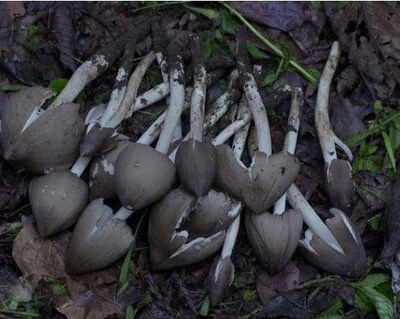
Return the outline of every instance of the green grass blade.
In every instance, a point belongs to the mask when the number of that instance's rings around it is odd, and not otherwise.
[[[396,173],[396,162],[393,149],[391,145],[389,137],[385,131],[382,131],[381,133],[383,138],[385,147],[387,152],[393,168]]]

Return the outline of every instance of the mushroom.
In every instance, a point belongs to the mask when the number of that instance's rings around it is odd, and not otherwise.
[[[115,183],[115,164],[119,155],[124,148],[131,143],[127,140],[122,140],[118,142],[116,147],[108,152],[107,152],[96,158],[91,162],[89,172],[89,197],[90,201],[99,198],[107,199],[116,196]]]
[[[205,195],[197,199],[181,187],[172,191],[151,209],[149,227],[151,265],[156,269],[163,269],[182,266],[200,261],[215,253],[221,246],[224,239],[225,230],[239,214],[241,205],[234,202],[225,195],[211,190]],[[251,116],[241,115],[239,119],[227,127],[213,140],[213,144],[223,143],[227,140],[238,130],[250,122]],[[203,127],[209,124],[206,120]],[[169,156],[173,158],[174,152]]]
[[[136,210],[143,208],[154,203],[163,197],[174,185],[176,178],[176,171],[173,162],[164,154],[156,150],[149,146],[138,143],[132,143],[124,148],[118,157],[115,169],[115,181],[116,191],[123,206],[129,209]]]
[[[339,60],[340,51],[338,42],[333,42],[330,53],[319,82],[317,98],[315,109],[315,122],[325,164],[325,173],[327,189],[332,206],[337,207],[344,211],[349,210],[354,192],[354,186],[351,180],[351,173],[352,169],[349,161],[338,159],[337,156],[335,144],[344,150],[350,161],[353,157],[350,150],[334,133],[331,126],[328,109],[330,85]]]
[[[60,173],[51,173],[48,175],[35,178],[32,182],[29,189],[29,197],[33,213],[35,216],[38,228],[42,236],[49,236],[66,229],[74,224],[83,210],[86,206],[88,202],[88,187],[84,181],[79,178],[88,165],[91,159],[90,157],[80,156],[70,171],[64,171]],[[150,52],[139,64],[138,69],[141,71],[146,69],[154,58],[154,54]],[[137,71],[131,76],[130,83],[140,82],[143,75],[139,76]],[[125,99],[124,97],[123,102],[132,104],[132,99]],[[48,111],[56,111],[64,107],[54,107]],[[115,107],[112,103],[106,108]],[[112,167],[107,168],[112,169]]]
[[[267,211],[285,192],[297,176],[299,169],[299,162],[293,155],[285,151],[271,155],[271,148],[269,126],[266,111],[260,96],[253,76],[247,68],[248,63],[240,63],[241,75],[245,82],[243,86],[246,98],[255,122],[259,143],[259,147],[249,168],[247,168],[239,161],[235,159],[229,148],[225,145],[217,147],[218,155],[218,167],[216,183],[220,188],[241,200],[249,209],[255,213],[261,213]],[[241,52],[245,59],[247,53]]]
[[[184,95],[182,56],[172,54],[170,57],[171,61],[170,74],[171,96],[171,102],[165,116],[161,116],[165,121],[155,150],[149,146],[141,144],[141,138],[135,143],[127,145],[121,152],[118,157],[115,167],[115,185],[118,196],[123,206],[117,211],[113,218],[106,220],[111,220],[115,219],[125,220],[133,214],[135,209],[139,209],[152,204],[162,198],[172,187],[175,182],[176,176],[176,172],[175,167],[165,154],[168,151],[173,132],[183,109]],[[91,244],[100,247],[102,243],[96,242],[104,237],[99,235],[94,239],[96,243],[84,242],[85,245],[81,244],[81,248],[73,246],[72,241],[77,237],[82,236],[82,233],[74,231],[69,249],[69,258],[75,260],[80,257],[81,252],[90,249]],[[85,228],[87,233],[97,231],[96,224],[90,224],[92,228]],[[98,267],[94,266],[89,270],[99,269],[103,267],[107,262],[102,260]],[[84,266],[83,269],[74,271],[84,272],[89,271]],[[160,121],[157,126],[152,125],[153,128],[157,128],[163,121]],[[110,259],[108,265],[115,260]],[[124,246],[126,252],[129,246]],[[111,245],[108,249],[112,249]]]
[[[189,140],[181,142],[176,155],[175,162],[178,174],[181,182],[186,188],[197,196],[203,195],[210,189],[215,177],[217,169],[217,155],[215,147],[208,141],[203,141],[203,124],[206,89],[206,72],[201,54],[201,49],[199,37],[191,35],[191,42],[192,60],[195,65],[194,74],[194,87],[191,102],[191,106],[190,123],[191,127]]]
[[[285,206],[286,200],[286,193],[275,203],[273,214],[266,212],[259,214],[250,213],[245,215],[246,228],[249,240],[254,251],[265,268],[272,274],[277,274],[285,269],[296,249],[301,235],[303,220],[301,213],[293,209],[287,210]],[[292,94],[292,102],[288,122],[288,131],[285,138],[284,146],[284,150],[294,155],[300,122],[300,106],[302,102],[302,90],[299,88],[294,88]]]
[[[88,201],[88,185],[76,175],[70,171],[57,171],[46,175],[34,178],[30,184],[29,189],[29,199],[32,211],[34,215],[39,232],[43,237],[53,235],[72,226],[76,221],[81,213],[87,205]]]
[[[44,107],[52,95],[50,90],[40,87],[25,88],[11,97],[2,114],[2,130],[1,141],[3,152],[3,157],[7,160],[15,161],[32,172],[39,173],[64,169],[70,166],[76,158],[79,152],[79,142],[83,132],[83,122],[79,114],[79,105],[70,103],[66,104],[59,108],[48,109],[44,110]]]
[[[211,300],[211,304],[215,305],[224,298],[226,291],[232,283],[234,278],[235,269],[231,259],[233,248],[237,237],[240,224],[240,214],[243,205],[239,202],[235,207],[232,207],[233,211],[228,212],[228,215],[232,214],[236,214],[236,210],[238,211],[237,216],[230,226],[227,228],[222,250],[221,254],[215,258],[207,278],[206,289]],[[242,98],[238,110],[238,120],[245,116],[249,118],[248,123],[235,133],[232,145],[232,150],[235,158],[239,160],[243,152],[250,126],[251,113],[248,108],[245,98]]]
[[[134,238],[131,230],[124,220],[120,220],[118,215],[113,215],[112,209],[103,203],[103,199],[98,199],[91,202],[85,209],[76,225],[67,250],[66,261],[66,270],[69,274],[76,275],[82,274],[101,269],[106,267],[120,258],[125,254],[133,242]]]
[[[150,260],[154,269],[166,269],[188,265],[201,261],[213,254],[220,248],[224,240],[225,230],[227,226],[236,217],[235,215],[229,216],[228,212],[233,204],[229,198],[220,193],[219,194],[212,190],[207,194],[198,199],[193,195],[181,188],[177,188],[168,193],[164,198],[153,207],[150,214],[149,225]],[[213,208],[214,214],[205,213],[209,207]],[[215,209],[216,205],[221,209]],[[213,226],[211,230],[210,225]]]
[[[299,241],[302,252],[310,262],[324,270],[335,274],[356,277],[362,276],[366,273],[367,267],[367,260],[364,248],[359,233],[350,220],[341,210],[334,208],[331,209],[332,217],[323,222],[309,204],[295,185],[292,184],[287,193],[288,200],[291,206],[302,213],[304,221],[309,228],[305,233],[305,238]]]
[[[103,204],[103,199],[100,198],[92,201],[79,219],[77,224],[71,237],[71,241],[67,250],[67,272],[71,274],[81,274],[100,269],[109,265],[126,253],[133,240],[130,228],[126,224],[125,220],[130,217],[133,211],[122,207],[113,216],[111,208]],[[160,124],[166,116],[160,116],[146,131],[138,141],[139,142],[150,144],[155,138]],[[121,242],[117,239],[113,240],[109,245],[105,246],[102,243],[107,237],[116,233],[115,237],[119,236],[119,231],[122,232]],[[108,169],[112,171],[114,167],[112,163],[108,163]],[[130,142],[126,142],[125,147],[137,144]],[[85,237],[86,241],[81,241],[81,237]],[[115,190],[114,185],[110,189]],[[83,217],[84,221],[80,222]]]

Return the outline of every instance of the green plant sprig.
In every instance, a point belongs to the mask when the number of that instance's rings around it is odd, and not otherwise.
[[[272,51],[281,58],[285,58],[285,53],[273,43],[268,39],[261,34],[256,28],[243,17],[240,13],[223,1],[219,2],[226,8],[242,22],[256,37]],[[288,62],[291,67],[292,67],[307,80],[314,85],[317,85],[319,78],[314,74],[310,72],[304,68],[294,60],[290,59]]]

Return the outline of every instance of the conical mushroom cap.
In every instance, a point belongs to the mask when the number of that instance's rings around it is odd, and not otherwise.
[[[115,137],[117,136],[115,133],[116,132],[114,128],[101,127],[99,124],[95,124],[88,133],[84,135],[80,145],[80,156],[94,157],[106,152],[112,149],[116,146],[117,142]]]
[[[183,245],[168,258],[154,269],[169,269],[177,267],[180,267],[197,263],[211,256],[217,252],[221,247],[223,243],[225,236],[225,231],[221,231],[207,238],[199,237]]]
[[[300,168],[300,164],[296,157],[287,152],[283,151],[269,156],[262,152],[256,152],[251,165],[247,170],[234,156],[227,146],[218,146],[218,171],[216,181],[217,185],[222,189],[243,201],[253,212],[258,213],[265,212],[284,194],[296,178]]]
[[[211,189],[207,194],[199,198],[198,198],[195,210],[191,212],[183,227],[189,232],[189,239],[199,237],[207,237],[227,228],[238,215],[228,214],[233,204],[230,198],[223,193]]]
[[[176,155],[175,163],[179,177],[181,182],[186,188],[197,196],[204,195],[211,187],[214,181],[217,171],[217,152],[215,146],[208,141],[203,141],[201,142],[191,138],[190,140],[181,142]]]
[[[226,291],[232,283],[234,278],[235,269],[230,257],[224,257],[223,259],[221,256],[215,259],[209,273],[206,286],[207,292],[211,300],[211,304],[214,306],[219,302],[225,297]]]
[[[134,240],[130,227],[123,221],[113,217],[113,213],[110,207],[104,205],[102,198],[91,202],[87,207],[81,216],[76,225],[67,250],[66,263],[66,269],[69,274],[82,274],[102,269],[112,264],[125,254]]]
[[[324,270],[335,274],[354,277],[363,276],[367,269],[367,260],[364,248],[359,234],[352,223],[342,211],[332,208],[331,211],[335,217],[326,220],[326,224],[344,251],[344,254],[337,251],[327,244],[316,235],[309,230],[306,231],[306,238],[300,241],[301,250],[310,262]]]
[[[208,237],[198,237],[192,240],[188,240],[189,234],[187,230],[183,228],[184,222],[196,205],[196,198],[182,188],[177,188],[172,191],[153,207],[150,214],[149,227],[150,259],[154,269],[166,269],[188,265],[198,262],[208,257],[216,252],[222,245],[226,231],[220,231]]]
[[[115,183],[118,196],[122,204],[129,209],[137,210],[152,204],[161,199],[173,186],[176,180],[176,170],[172,161],[165,155],[153,149],[152,147],[136,143],[126,146],[118,157],[115,168]]]
[[[115,182],[115,167],[118,156],[127,145],[132,143],[128,141],[122,141],[118,143],[116,148],[104,154],[92,161],[89,172],[89,197],[91,201],[97,198],[107,199],[116,195]]]
[[[353,183],[351,179],[352,173],[352,169],[350,164],[348,161],[339,159],[334,159],[331,163],[327,169],[327,178],[326,182],[328,194],[333,207],[336,207],[344,211],[348,210],[350,207],[352,202],[352,198],[354,194],[354,187]]]
[[[79,105],[71,103],[42,111],[38,118],[29,125],[25,125],[28,120],[37,107],[43,104],[49,96],[49,92],[42,88],[35,94],[31,87],[27,93],[21,91],[19,96],[11,101],[5,109],[3,114],[2,125],[2,140],[3,154],[5,159],[19,162],[26,168],[35,173],[41,173],[49,171],[68,169],[79,155],[79,143],[84,131],[84,125],[79,113]],[[37,104],[33,106],[29,100],[31,98]],[[34,95],[39,93],[39,98]]]
[[[267,212],[260,214],[254,214],[250,212],[245,215],[245,221],[247,234],[251,245],[256,254],[265,268],[272,274],[280,273],[287,265],[295,251],[298,245],[301,234],[303,223],[302,214],[295,210],[291,209],[286,211],[281,215],[275,215]]]
[[[88,187],[86,183],[74,174],[69,171],[60,171],[58,172],[53,172],[47,175],[34,178],[29,187],[29,198],[31,207],[36,220],[37,227],[42,236],[48,236],[53,235],[72,226],[76,221],[81,213],[87,205],[88,201]]]
[[[223,190],[241,200],[242,200],[242,186],[250,183],[250,178],[246,167],[239,161],[235,158],[233,153],[230,147],[225,144],[217,146],[218,163],[218,167],[216,179],[215,183]]]
[[[2,113],[1,133],[1,142],[4,155],[6,160],[13,160],[13,146],[17,144],[21,132],[25,124],[33,111],[39,106],[43,105],[53,94],[52,90],[42,87],[36,86],[34,87],[26,88],[16,93],[12,94]]]
[[[269,156],[262,152],[257,152],[249,169],[251,181],[248,185],[243,185],[242,191],[242,195],[244,202],[253,212],[258,213],[264,212],[271,208],[275,203],[287,190],[297,177],[300,168],[300,164],[296,157],[287,152],[283,151]]]

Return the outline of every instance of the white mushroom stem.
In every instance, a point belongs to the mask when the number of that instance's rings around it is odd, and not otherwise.
[[[303,216],[304,221],[307,225],[310,231],[319,237],[327,244],[340,253],[344,253],[342,248],[334,236],[324,222],[320,218],[304,197],[296,186],[293,183],[287,191],[287,197],[288,201],[293,208],[301,212]]]
[[[71,172],[79,177],[80,177],[89,164],[91,160],[91,157],[81,156],[76,160],[76,161],[70,170]]]
[[[181,140],[183,136],[182,129],[182,124],[181,119],[180,117],[175,128],[171,139],[170,146],[175,145],[175,143]]]
[[[284,143],[283,150],[289,153],[294,155],[296,147],[299,127],[300,127],[300,107],[303,101],[303,93],[301,89],[297,87],[293,89],[291,107],[288,119],[288,130],[285,137]],[[286,208],[286,193],[274,204],[274,215],[281,215],[285,212]]]
[[[241,202],[236,203],[227,214],[237,214],[237,216],[231,225],[227,229],[222,250],[221,255],[221,259],[231,256],[237,237],[239,229],[240,223],[240,212],[243,206]],[[243,153],[249,129],[249,123],[236,132],[235,136],[233,141],[232,148],[235,158],[239,161]],[[251,119],[251,114],[248,110],[247,104],[245,99],[243,98],[239,104],[238,117],[243,116],[249,113]]]
[[[171,89],[170,98],[170,104],[167,111],[167,115],[158,141],[155,149],[162,153],[166,154],[168,151],[170,146],[170,142],[173,135],[174,130],[178,122],[182,112],[184,104],[185,96],[184,76],[183,61],[182,57],[179,55],[176,56],[177,60],[173,68],[171,65],[170,76],[170,85]]]
[[[315,111],[315,122],[319,141],[322,151],[324,160],[327,168],[333,160],[337,158],[335,143],[345,151],[350,160],[352,160],[352,155],[349,149],[334,133],[331,126],[328,109],[331,83],[339,61],[340,53],[339,43],[336,40],[332,45],[329,55],[319,82]]]
[[[237,214],[237,216],[234,221],[230,224],[226,231],[226,233],[223,246],[221,253],[221,259],[231,256],[236,240],[238,234],[240,223],[240,212],[242,208],[242,204],[240,202],[236,204],[235,204],[233,208],[231,209],[229,213],[236,214]]]
[[[151,51],[142,59],[130,78],[126,89],[126,93],[120,105],[116,106],[112,108],[107,108],[105,113],[101,119],[100,126],[103,127],[115,128],[121,123],[123,119],[131,116],[133,112],[133,108],[137,93],[138,88],[141,82],[146,71],[150,65],[155,59],[155,53]]]
[[[238,70],[235,70],[230,73],[228,84],[228,88],[213,104],[210,108],[210,112],[205,116],[204,120],[205,122],[203,126],[203,133],[208,131],[227,111],[234,103],[235,99],[235,95],[239,93],[233,86],[238,77]]]
[[[260,95],[258,91],[257,85],[254,78],[252,74],[246,71],[245,76],[244,90],[248,105],[250,107],[255,124],[258,140],[258,150],[268,155],[272,154],[271,138],[268,119],[265,107],[263,103]]]
[[[55,107],[67,103],[71,103],[75,99],[88,83],[97,78],[100,72],[108,68],[109,64],[105,56],[100,54],[95,56],[89,60],[84,62],[73,74],[65,87],[62,91],[53,102],[49,107]]]
[[[168,72],[168,68],[166,60],[161,52],[157,52],[156,54],[156,58],[158,63],[160,67],[161,75],[164,83],[169,81]]]
[[[215,123],[219,121],[219,120],[227,111],[234,103],[234,101],[233,96],[239,92],[235,89],[231,89],[227,88],[229,89],[223,93],[214,103],[212,107],[209,109],[212,109],[210,113],[206,114],[205,119],[204,119],[206,123],[204,124],[203,129],[204,129],[206,133]]]
[[[246,113],[240,118],[236,120],[229,125],[225,128],[214,138],[212,143],[215,145],[219,145],[224,143],[234,134],[239,130],[245,126],[250,123],[252,116],[250,112],[249,112],[247,113]]]
[[[113,216],[113,218],[114,218],[125,221],[126,220],[132,215],[135,211],[129,209],[122,206]]]
[[[239,122],[240,121],[244,122],[249,121],[243,126],[235,133],[232,145],[232,151],[236,159],[240,160],[245,147],[245,146],[251,123],[251,112],[248,107],[246,99],[242,98],[239,104],[238,113],[237,117]]]
[[[204,112],[205,108],[206,86],[206,71],[204,65],[198,65],[196,68],[194,82],[194,87],[192,95],[191,103],[190,126],[190,136],[195,140],[202,141],[203,133]]]
[[[225,142],[238,131],[251,121],[251,115],[250,113],[246,113],[243,117],[233,122],[229,125],[215,137],[211,142],[215,145],[219,145],[224,143]],[[177,150],[177,148],[175,148],[168,157],[172,160],[174,163]],[[182,141],[185,141],[189,139],[189,134],[187,134]],[[209,123],[205,122],[205,125]]]
[[[153,143],[156,140],[160,133],[162,125],[163,124],[165,120],[167,115],[167,111],[164,111],[152,124],[142,135],[136,142],[142,144],[149,145]]]
[[[100,119],[100,126],[105,127],[117,127],[124,118],[129,107],[133,102],[136,96],[137,89],[148,67],[155,58],[155,54],[151,52],[142,59],[129,80],[127,87],[127,91],[121,104],[119,105],[116,104],[116,100],[110,102],[102,115]],[[86,169],[90,162],[91,158],[84,156],[80,156],[75,163],[70,171],[80,177],[84,170]],[[117,81],[122,81],[121,74],[125,72],[120,70],[117,76]]]
[[[129,76],[131,72],[133,65],[133,59],[136,45],[136,41],[133,40],[128,43],[122,58],[122,64],[119,69],[116,79],[116,83],[114,85],[114,90],[111,92],[110,99],[105,112],[109,114],[115,112],[117,112],[121,105],[126,94],[126,92]],[[103,116],[100,120],[100,125],[103,124],[102,120],[104,117],[104,113]]]
[[[135,112],[152,105],[158,102],[169,95],[170,93],[170,87],[168,82],[163,82],[150,89],[137,97],[134,102],[133,106],[131,106],[132,111]]]

